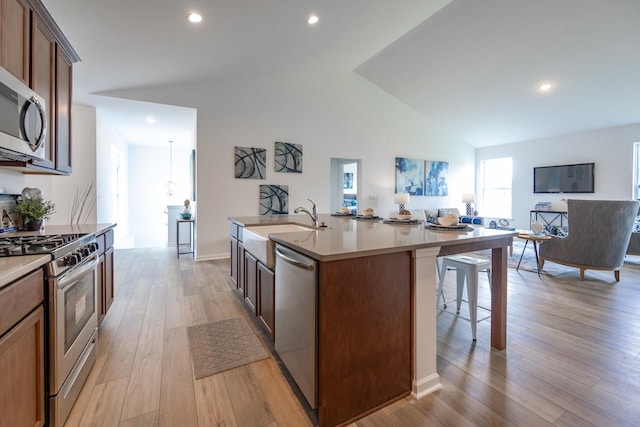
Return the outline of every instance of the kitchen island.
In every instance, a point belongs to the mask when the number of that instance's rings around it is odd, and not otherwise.
[[[419,398],[441,388],[436,370],[436,257],[485,249],[492,249],[492,288],[491,345],[498,350],[506,349],[506,323],[507,247],[511,245],[515,232],[477,228],[467,232],[435,231],[427,229],[422,225],[392,225],[376,221],[321,215],[319,219],[328,227],[315,230],[270,234],[271,240],[318,261],[317,304],[317,354],[318,419],[321,426],[345,425],[409,394]],[[309,225],[307,216],[284,215],[275,217],[243,217],[229,218],[235,226],[244,227],[281,223],[297,223]],[[275,323],[276,342],[279,326]]]

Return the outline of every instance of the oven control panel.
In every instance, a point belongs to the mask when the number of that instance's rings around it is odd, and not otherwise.
[[[94,234],[77,235],[77,238],[72,240],[61,246],[56,248],[51,252],[52,256],[52,261],[47,264],[47,274],[49,278],[58,277],[66,271],[73,268],[78,265],[83,263],[93,256],[98,252],[99,247]]]
[[[67,266],[72,266],[80,263],[84,259],[88,257],[94,253],[98,251],[98,244],[94,242],[85,245],[68,254],[61,258],[62,265]]]

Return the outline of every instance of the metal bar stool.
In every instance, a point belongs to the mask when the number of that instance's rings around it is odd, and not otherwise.
[[[446,301],[444,297],[443,288],[444,279],[447,269],[456,269],[457,287],[457,306],[456,315],[460,314],[460,309],[464,284],[466,277],[467,289],[467,294],[469,306],[469,314],[472,332],[473,341],[476,341],[477,311],[478,287],[478,274],[486,270],[490,286],[491,284],[491,260],[482,259],[467,255],[455,255],[443,257],[439,272],[439,284],[437,298],[438,305],[441,297],[446,309]]]

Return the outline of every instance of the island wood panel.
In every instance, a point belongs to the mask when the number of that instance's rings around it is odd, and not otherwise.
[[[321,262],[319,267],[318,312],[319,331],[318,346],[319,420],[321,426],[330,426],[346,424],[409,394],[411,390],[412,327],[412,261],[411,252],[400,252],[389,254],[325,262]]]
[[[507,247],[511,246],[513,242],[513,236],[508,236],[504,238],[487,240],[447,246],[442,246],[438,256],[443,256],[488,249],[492,249],[492,263],[491,272],[492,276],[491,293],[491,346],[499,350],[506,350],[507,295]]]

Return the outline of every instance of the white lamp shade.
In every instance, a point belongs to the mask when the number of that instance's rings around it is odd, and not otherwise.
[[[474,203],[475,201],[475,197],[473,193],[465,193],[463,194],[462,195],[462,203]]]
[[[408,193],[396,193],[394,196],[394,203],[397,204],[406,204],[410,203],[410,197]]]

